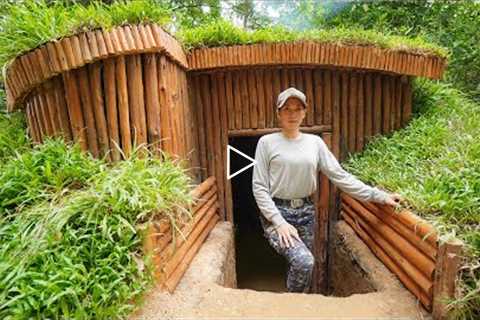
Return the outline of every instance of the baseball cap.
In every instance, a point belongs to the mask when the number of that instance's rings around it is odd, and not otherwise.
[[[304,93],[297,89],[293,87],[291,87],[281,92],[278,96],[276,106],[277,106],[277,110],[281,109],[287,100],[289,98],[294,97],[299,99],[303,104],[306,109],[307,106],[306,97]]]

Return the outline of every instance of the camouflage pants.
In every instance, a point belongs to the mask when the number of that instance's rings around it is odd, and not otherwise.
[[[277,231],[272,228],[266,228],[266,224],[261,218],[261,222],[264,230],[264,234],[270,245],[274,248],[276,252],[285,257],[288,263],[288,267],[286,283],[288,292],[301,292],[308,293],[310,286],[314,264],[313,247],[314,240],[315,210],[314,204],[308,203],[298,208],[293,208],[289,206],[277,205],[277,207],[286,221],[296,228],[302,241],[293,238],[294,246],[289,248],[281,247]]]

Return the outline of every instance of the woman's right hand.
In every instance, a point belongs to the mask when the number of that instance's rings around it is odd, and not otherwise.
[[[285,247],[289,248],[294,246],[294,241],[293,237],[301,241],[301,239],[296,228],[287,222],[285,222],[276,229],[279,239],[281,248]]]

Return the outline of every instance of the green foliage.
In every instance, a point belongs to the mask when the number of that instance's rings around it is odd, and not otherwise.
[[[7,210],[19,209],[23,206],[35,203],[44,200],[48,200],[55,195],[62,192],[66,189],[79,188],[83,187],[89,178],[99,170],[99,162],[81,152],[79,146],[67,147],[61,139],[55,140],[48,140],[43,144],[36,146],[32,149],[7,159],[4,163],[0,165],[0,215]]]
[[[30,147],[30,142],[26,134],[26,127],[23,114],[18,112],[10,114],[6,113],[4,91],[0,89],[0,163],[4,162],[6,158],[12,156],[18,152],[22,152],[26,148]]]
[[[325,42],[343,44],[372,45],[387,49],[445,56],[448,54],[446,50],[438,46],[429,43],[419,37],[413,38],[409,38],[397,36],[386,36],[378,32],[356,28],[317,29],[300,32],[289,30],[280,26],[254,30],[250,32],[235,26],[230,22],[223,20],[217,20],[195,28],[184,29],[179,32],[178,36],[187,50],[197,47],[206,47],[248,44],[266,42],[280,42],[300,40],[311,40],[319,42]]]
[[[387,34],[393,34],[409,36],[415,36],[419,35],[429,41],[448,48],[451,53],[449,60],[449,65],[446,75],[446,79],[473,96],[476,100],[480,100],[480,45],[480,32],[480,2],[471,0],[461,1],[387,1],[368,2],[356,1],[346,7],[339,14],[326,19],[322,26],[332,27],[345,26],[379,30]]]
[[[0,249],[0,318],[50,318],[101,319],[124,318],[133,310],[144,292],[152,282],[152,278],[149,257],[143,257],[141,250],[142,238],[142,224],[156,216],[168,217],[175,229],[177,220],[182,216],[190,217],[187,211],[174,212],[173,208],[183,208],[191,203],[189,178],[178,164],[165,155],[162,160],[150,156],[138,158],[135,154],[129,159],[110,166],[99,160],[94,160],[75,147],[66,146],[60,140],[47,142],[45,146],[32,150],[33,156],[23,155],[23,158],[37,158],[43,161],[33,162],[28,170],[33,170],[43,182],[30,186],[30,206],[7,216],[0,217],[0,242],[4,244]],[[50,179],[44,177],[48,163],[52,163]],[[20,163],[17,174],[23,179],[23,167]],[[8,167],[13,168],[16,162],[12,161]],[[73,186],[74,179],[82,181]]]
[[[410,209],[432,222],[443,235],[454,235],[464,241],[467,246],[466,260],[462,270],[462,283],[463,297],[455,302],[457,315],[457,319],[474,319],[473,314],[480,309],[480,270],[477,265],[480,258],[480,216],[477,211],[480,206],[480,123],[480,105],[472,102],[464,94],[448,85],[417,79],[415,91],[415,116],[405,129],[394,132],[388,136],[379,136],[366,146],[363,152],[352,156],[344,164],[345,168],[366,182],[382,186],[388,190],[402,194],[408,200]]]
[[[0,66],[8,63],[11,59],[43,44],[51,40],[69,36],[83,30],[87,30],[99,28],[108,29],[114,26],[130,23],[134,24],[139,23],[154,22],[165,26],[170,20],[170,12],[164,5],[154,0],[115,1],[109,5],[99,1],[94,1],[86,5],[76,3],[72,5],[69,1],[27,0],[20,3],[13,3],[2,9],[6,13],[0,20]]]

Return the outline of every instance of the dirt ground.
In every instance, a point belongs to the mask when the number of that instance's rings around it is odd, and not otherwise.
[[[143,306],[131,316],[131,319],[216,319],[221,318],[256,319],[260,318],[293,319],[431,319],[414,298],[383,265],[378,261],[345,223],[341,222],[337,225],[337,231],[342,233],[345,243],[361,262],[361,268],[371,275],[371,284],[378,291],[361,294],[354,294],[347,297],[333,297],[316,294],[282,293],[230,288],[224,286],[235,286],[234,247],[231,223],[221,222],[214,228],[187,271],[173,294],[153,290],[146,298]]]

